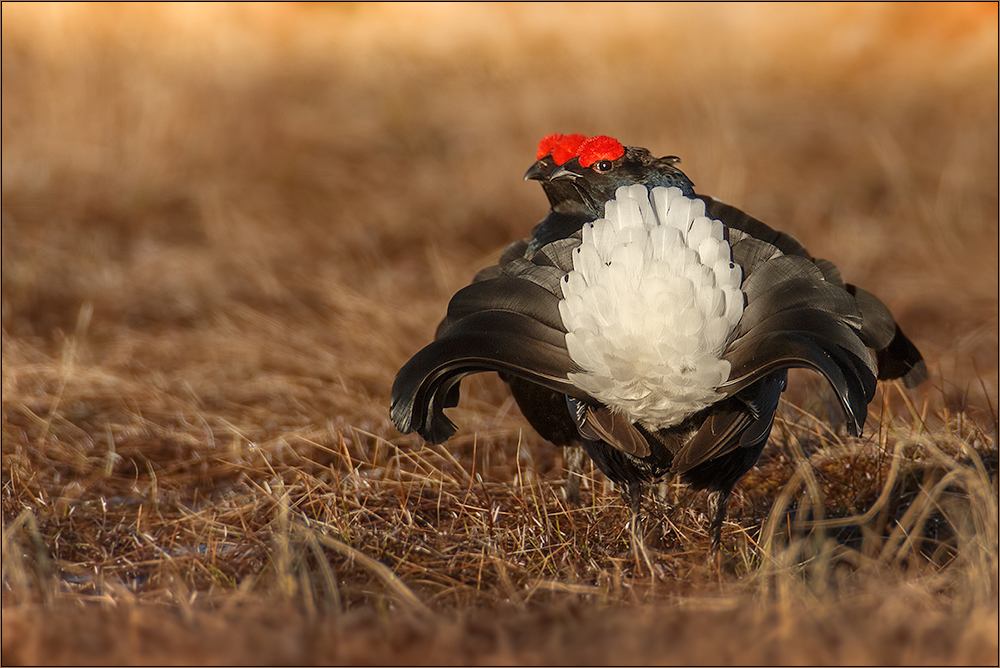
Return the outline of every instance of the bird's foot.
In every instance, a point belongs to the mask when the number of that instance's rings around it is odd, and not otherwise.
[[[585,452],[582,446],[575,444],[564,446],[563,451],[566,477],[565,494],[567,503],[571,506],[577,506],[581,505],[581,482],[583,469],[585,458]]]
[[[710,552],[721,552],[721,541],[722,527],[725,519],[727,503],[732,490],[712,490],[708,495],[708,507],[710,546]]]

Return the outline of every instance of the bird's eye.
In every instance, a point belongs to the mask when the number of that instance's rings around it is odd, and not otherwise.
[[[613,164],[610,160],[601,160],[596,163],[595,166],[596,171],[601,172],[606,172],[612,169]]]

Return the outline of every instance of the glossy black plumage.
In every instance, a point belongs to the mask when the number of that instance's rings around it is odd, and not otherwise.
[[[443,411],[457,402],[458,382],[465,374],[489,370],[501,372],[530,423],[546,438],[563,446],[578,439],[602,472],[625,487],[624,497],[637,512],[642,484],[672,471],[693,486],[710,490],[712,546],[719,544],[726,502],[734,484],[755,464],[767,441],[789,367],[815,369],[829,381],[842,405],[851,434],[860,434],[877,378],[901,378],[909,387],[923,381],[927,371],[918,351],[900,330],[885,305],[868,292],[844,283],[837,268],[828,261],[814,259],[795,239],[726,204],[694,193],[693,185],[676,166],[676,158],[655,159],[644,149],[628,147],[620,158],[594,167],[582,167],[576,158],[560,166],[540,160],[526,175],[542,181],[553,208],[529,238],[510,245],[497,265],[484,270],[452,299],[435,341],[419,352],[400,370],[393,388],[392,419],[402,432],[417,431],[429,441],[441,442],[456,430]],[[742,267],[745,309],[722,355],[733,367],[728,380],[717,389],[724,397],[670,428],[652,430],[610,410],[571,383],[567,374],[580,370],[565,349],[565,328],[559,315],[560,279],[573,268],[571,251],[580,243],[580,228],[603,214],[603,205],[621,185],[674,186],[705,201],[708,216],[722,221],[734,262]],[[875,362],[867,348],[875,349]]]

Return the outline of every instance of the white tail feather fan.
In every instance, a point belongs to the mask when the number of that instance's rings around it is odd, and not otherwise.
[[[722,223],[706,217],[704,202],[684,196],[678,188],[634,186],[619,187],[614,200],[606,202],[605,217],[584,226],[581,245],[573,253],[574,268],[562,282],[563,299],[558,306],[567,331],[566,344],[570,355],[583,371],[569,374],[571,382],[613,410],[654,430],[671,426],[722,398],[716,389],[729,378],[730,363],[720,357],[743,313],[742,270],[731,261],[731,249],[724,237]]]

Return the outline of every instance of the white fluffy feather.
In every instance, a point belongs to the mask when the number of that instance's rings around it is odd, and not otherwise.
[[[684,196],[678,188],[632,186],[619,188],[614,199],[606,202],[605,217],[583,227],[582,244],[573,252],[574,269],[563,280],[560,313],[568,333],[565,341],[571,357],[584,371],[570,374],[570,381],[614,410],[653,429],[671,426],[721,398],[716,389],[729,378],[730,364],[720,357],[743,312],[742,271],[731,260],[731,249],[724,237],[722,223],[706,217],[704,202]]]

